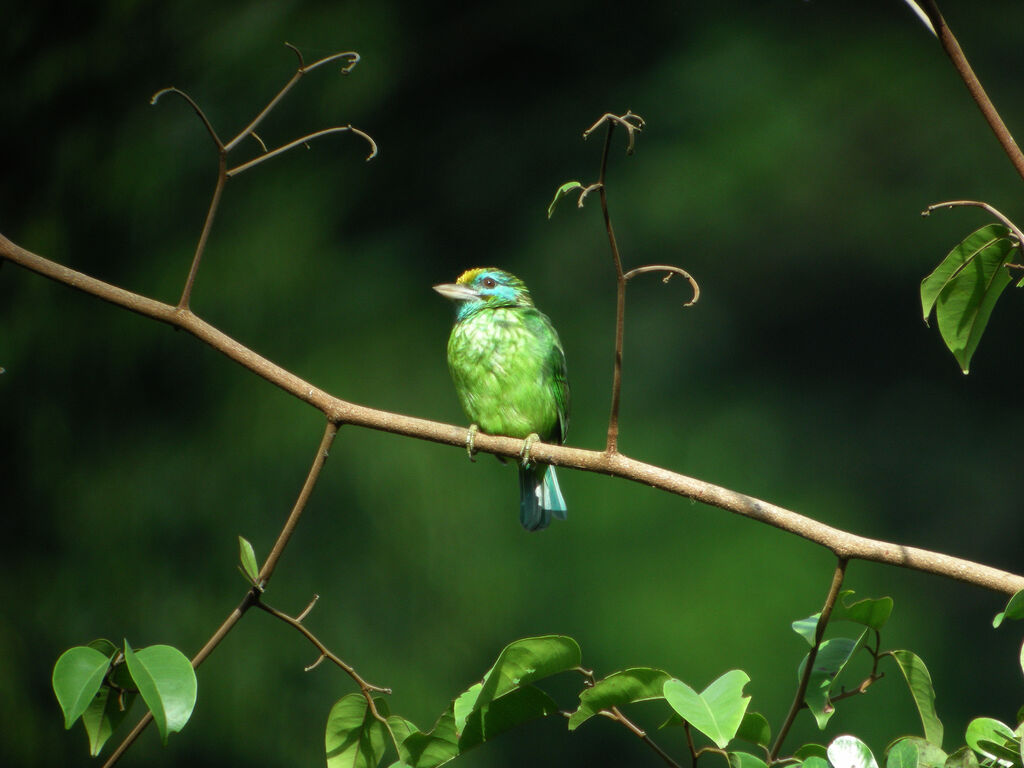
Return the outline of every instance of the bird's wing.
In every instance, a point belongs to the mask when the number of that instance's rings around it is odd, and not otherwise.
[[[564,351],[557,335],[553,330],[554,342],[549,359],[552,375],[552,387],[557,406],[559,435],[558,436],[558,443],[565,443],[569,422],[570,398],[570,391],[567,376],[567,366]]]

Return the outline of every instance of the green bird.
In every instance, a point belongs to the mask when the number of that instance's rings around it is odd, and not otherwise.
[[[565,520],[567,511],[554,468],[529,462],[529,446],[535,441],[564,443],[568,425],[569,393],[564,352],[558,336],[548,317],[537,309],[524,283],[512,274],[493,267],[469,269],[453,283],[433,286],[438,293],[456,302],[456,318],[447,346],[448,364],[461,404],[472,424],[468,446],[471,455],[475,431],[526,439],[519,471],[521,525],[531,531],[547,528],[552,516]]]

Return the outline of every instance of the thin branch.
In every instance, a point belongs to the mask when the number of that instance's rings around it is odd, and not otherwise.
[[[677,762],[655,742],[650,738],[644,730],[640,728],[628,718],[616,707],[612,707],[611,710],[602,710],[601,713],[622,724],[658,754],[665,763],[673,768],[682,768]]]
[[[966,58],[957,40],[946,23],[935,0],[923,0],[924,10],[932,24],[942,46],[995,135],[1012,163],[1020,175],[1024,178],[1024,156],[983,87]]]
[[[219,151],[217,180],[201,233],[183,290],[177,306],[181,310],[187,310],[190,305],[191,295],[201,260],[205,250],[227,178],[226,164],[227,160],[226,151],[222,147]]]
[[[287,144],[265,153],[227,171],[226,174],[228,178],[232,178],[253,167],[271,158],[284,153],[298,146],[306,144],[310,141],[323,136],[343,132],[351,132],[367,141],[370,146],[370,151],[365,161],[369,161],[374,158],[378,152],[377,146],[373,139],[366,133],[350,125],[346,125],[320,130],[297,139]]]
[[[833,552],[837,557],[882,563],[939,575],[1009,595],[1024,589],[1024,576],[949,555],[852,534],[771,503],[622,455],[537,442],[531,445],[531,456],[539,462],[618,477],[713,506],[800,536]],[[469,432],[466,428],[372,408],[338,398],[264,358],[192,313],[123,289],[58,264],[26,250],[0,235],[0,256],[41,275],[131,311],[185,331],[291,395],[321,411],[332,423],[363,427],[465,449]],[[520,457],[525,444],[522,439],[480,433],[476,437],[474,447],[483,452],[513,458]]]
[[[930,205],[922,212],[922,216],[927,216],[934,211],[941,208],[950,208],[962,206],[982,208],[995,217],[1009,229],[1016,239],[1018,246],[1024,246],[1024,234],[1015,223],[999,211],[989,204],[981,201],[963,200],[954,200],[937,203]]]
[[[817,623],[813,644],[805,662],[804,671],[801,677],[796,694],[786,718],[769,753],[770,761],[776,758],[787,735],[794,722],[797,715],[803,705],[810,678],[814,670],[814,665],[819,648],[832,611],[842,585],[848,560],[840,557],[835,568],[831,585]]]
[[[693,294],[691,299],[682,306],[687,307],[695,305],[700,297],[700,290],[699,285],[693,277],[686,271],[681,268],[670,265],[647,265],[632,269],[623,275],[626,282],[638,275],[651,272],[666,272],[665,276],[661,279],[664,283],[668,283],[673,274],[678,274],[685,278],[690,284]]]
[[[391,689],[369,683],[360,676],[352,666],[348,664],[326,647],[302,622],[299,618],[290,616],[276,609],[262,601],[258,600],[254,603],[254,607],[258,608],[280,620],[296,629],[314,645],[323,657],[330,661],[343,670],[357,684],[373,706],[371,693],[377,693],[391,694]]]
[[[338,424],[330,420],[325,425],[325,430],[315,457],[299,495],[266,560],[261,568],[258,578],[258,584],[264,589],[270,579],[285,548],[304,510],[329,454],[329,451],[337,432]],[[312,607],[312,602],[303,614],[304,616]]]

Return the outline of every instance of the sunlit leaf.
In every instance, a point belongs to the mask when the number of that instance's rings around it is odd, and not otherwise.
[[[944,765],[944,768],[979,768],[979,765],[976,754],[970,747],[964,746],[953,753],[949,755]]]
[[[472,712],[466,721],[458,741],[460,754],[521,724],[538,718],[558,713],[558,706],[550,696],[533,685],[518,688]]]
[[[65,729],[70,728],[79,717],[87,710],[100,688],[111,662],[110,657],[92,647],[76,646],[66,651],[60,656],[55,664],[52,675],[52,686],[65,718]]]
[[[827,750],[828,760],[834,768],[878,768],[877,762],[869,747],[862,740],[850,735],[842,735],[833,740]]]
[[[663,693],[670,706],[693,727],[709,737],[719,748],[724,749],[737,733],[750,700],[749,696],[743,696],[743,688],[751,678],[741,670],[731,670],[714,681],[700,694],[681,681],[673,678],[664,682]]]
[[[965,740],[968,746],[981,755],[986,758],[998,761],[1001,765],[1011,765],[1020,761],[1018,745],[1015,755],[1009,744],[1020,744],[1011,727],[995,719],[980,716],[969,723],[965,735]]]
[[[771,728],[769,723],[765,717],[757,712],[748,711],[745,714],[737,732],[736,737],[763,747],[769,747],[771,740]]]
[[[920,737],[905,737],[897,740],[888,748],[886,755],[886,768],[943,768],[948,757],[940,748]]]
[[[164,745],[170,732],[178,732],[187,724],[195,704],[197,692],[197,683],[194,670],[188,658],[175,648],[165,645],[153,645],[135,652],[125,640],[125,658],[128,670],[156,723]]]
[[[639,701],[663,698],[663,686],[671,676],[662,670],[647,668],[631,668],[611,675],[598,682],[592,687],[581,691],[579,708],[570,716],[568,727],[570,731],[576,728],[599,711]]]
[[[921,719],[926,740],[940,748],[942,744],[944,728],[935,710],[935,694],[929,672],[923,661],[911,651],[899,650],[891,653],[908,685]]]
[[[388,737],[387,731],[383,723],[375,717],[369,707],[366,697],[359,693],[352,693],[341,698],[332,706],[327,721],[325,733],[326,760],[328,768],[376,768],[384,753]],[[382,699],[375,699],[374,703],[382,717],[387,715],[386,702]]]
[[[412,768],[434,768],[455,758],[459,753],[459,749],[452,706],[441,715],[431,732],[415,732],[408,735],[400,745],[400,756],[403,764]]]
[[[768,768],[767,764],[760,758],[748,753],[739,751],[729,751],[728,757],[730,768]]]

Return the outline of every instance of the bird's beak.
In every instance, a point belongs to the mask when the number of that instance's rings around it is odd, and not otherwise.
[[[467,286],[459,284],[440,284],[433,286],[433,289],[446,298],[455,301],[464,301],[473,300],[479,298],[479,294],[473,289]]]

